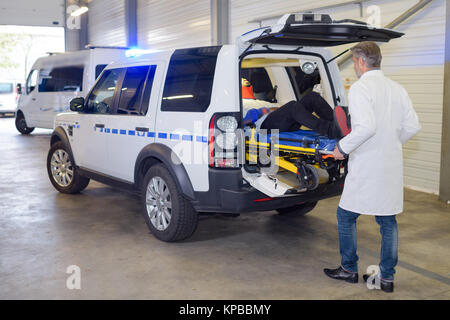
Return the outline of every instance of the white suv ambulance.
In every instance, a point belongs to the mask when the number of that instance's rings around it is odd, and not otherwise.
[[[76,193],[87,187],[90,179],[113,185],[140,191],[144,216],[149,229],[161,241],[175,241],[185,239],[193,234],[198,223],[197,212],[212,212],[235,213],[275,210],[284,213],[304,214],[312,209],[318,200],[339,195],[343,187],[345,172],[340,170],[332,177],[322,177],[319,185],[312,190],[299,190],[289,178],[278,173],[266,174],[245,164],[246,147],[238,137],[243,135],[241,77],[246,76],[253,84],[255,95],[280,105],[293,100],[299,100],[305,92],[303,82],[313,70],[320,79],[321,94],[332,107],[346,104],[345,92],[335,60],[325,47],[367,40],[386,42],[403,34],[390,30],[373,28],[361,23],[332,21],[329,15],[301,14],[287,14],[280,19],[277,25],[248,32],[240,37],[237,44],[166,51],[122,60],[108,65],[85,98],[76,98],[71,101],[71,110],[77,112],[58,114],[47,160],[47,168],[50,180],[57,190],[64,193]]]

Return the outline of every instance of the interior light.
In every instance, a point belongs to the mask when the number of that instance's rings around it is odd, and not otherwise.
[[[71,13],[72,18],[73,17],[76,17],[81,15],[85,13],[89,10],[88,7],[84,6],[85,7],[81,7]]]
[[[314,64],[310,62],[305,62],[302,66],[302,71],[306,74],[312,74],[314,72],[315,68]]]

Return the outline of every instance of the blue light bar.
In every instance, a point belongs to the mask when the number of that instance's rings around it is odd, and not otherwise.
[[[154,53],[159,51],[160,50],[152,49],[143,49],[135,48],[131,48],[125,51],[125,55],[127,58],[131,58],[140,56],[146,54]]]

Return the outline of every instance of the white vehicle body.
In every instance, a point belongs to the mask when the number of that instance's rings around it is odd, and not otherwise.
[[[121,48],[94,48],[79,51],[63,53],[50,54],[49,56],[40,58],[34,63],[21,92],[17,105],[16,114],[23,113],[28,127],[33,127],[53,129],[54,119],[57,114],[69,110],[69,101],[75,97],[86,94],[90,89],[103,68],[110,63],[116,60],[123,58],[125,50]]]
[[[15,111],[17,102],[17,92],[15,86],[15,82],[13,81],[4,81],[0,80],[0,114],[7,113],[12,113]]]
[[[326,46],[366,40],[388,41],[402,35],[389,30],[372,28],[356,24],[347,24],[335,34],[334,23],[327,21],[321,23],[322,16],[318,15],[319,21],[308,24],[302,15],[285,15],[279,23],[286,28],[278,27],[258,29],[243,35],[235,45],[183,49],[160,52],[132,58],[125,58],[108,65],[80,105],[70,107],[81,112],[62,113],[56,116],[51,146],[62,142],[67,153],[72,155],[72,165],[79,175],[106,183],[137,189],[145,193],[146,174],[156,164],[166,168],[176,183],[178,190],[197,212],[228,212],[261,211],[292,207],[341,194],[345,174],[321,184],[316,190],[292,192],[293,185],[279,177],[247,172],[238,160],[245,151],[245,147],[236,143],[243,116],[241,79],[246,72],[262,72],[279,105],[301,98],[297,83],[291,74],[306,63],[313,64],[320,77],[321,94],[331,107],[347,104],[344,88],[336,62]],[[48,167],[50,178],[58,190],[58,167]],[[160,229],[146,222],[157,236],[169,242],[182,236],[159,236]],[[141,82],[133,87],[133,76],[139,70],[143,70]],[[129,103],[138,96],[141,105]],[[317,15],[305,15],[315,19]],[[307,36],[310,31],[314,36]],[[85,187],[86,183],[76,191]]]

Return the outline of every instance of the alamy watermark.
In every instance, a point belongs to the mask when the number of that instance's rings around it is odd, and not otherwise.
[[[79,266],[75,265],[71,265],[67,267],[66,272],[66,273],[71,275],[66,279],[66,285],[67,289],[72,290],[77,289],[75,290],[80,290],[81,288],[81,270]]]

